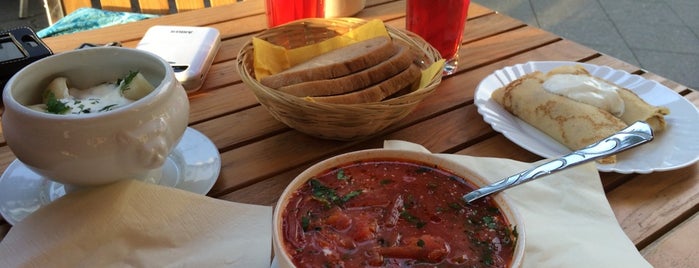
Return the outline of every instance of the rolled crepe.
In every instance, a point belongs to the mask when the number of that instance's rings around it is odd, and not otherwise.
[[[644,121],[648,123],[654,131],[658,132],[664,130],[666,126],[666,122],[664,116],[669,114],[669,109],[665,107],[650,105],[633,92],[630,90],[605,80],[602,80],[619,88],[617,92],[624,102],[624,112],[619,118],[627,124],[629,125],[637,121]],[[592,76],[585,68],[579,65],[572,65],[568,66],[563,66],[552,69],[547,75],[548,76],[556,74],[572,74]]]
[[[492,98],[511,113],[550,136],[572,150],[577,150],[609,136],[631,124],[639,120],[646,121],[655,132],[662,131],[666,126],[664,116],[670,113],[667,108],[650,105],[630,90],[599,78],[598,79],[618,87],[617,92],[624,103],[624,111],[618,118],[609,112],[592,105],[582,103],[564,96],[548,92],[543,86],[544,81],[549,77],[556,74],[568,74],[592,76],[586,69],[579,65],[569,65],[555,68],[546,74],[537,71],[526,75],[493,92]],[[617,161],[614,156],[597,161],[601,163],[613,163]]]
[[[594,106],[578,102],[563,96],[557,95],[544,90],[543,85],[546,75],[540,72],[536,72],[526,75],[501,88],[494,91],[491,97],[508,111],[543,132],[570,149],[577,150],[596,142],[611,135],[627,126],[621,119],[615,117],[610,113]],[[612,156],[597,161],[601,163],[616,163],[616,157]]]
[[[666,126],[666,122],[664,116],[669,114],[670,112],[668,108],[659,106],[652,106],[643,100],[631,91],[625,88],[621,88],[619,91],[620,97],[624,100],[625,106],[625,111],[620,118],[628,124],[632,124],[632,123],[640,120],[648,123],[654,131],[658,132],[664,130]]]

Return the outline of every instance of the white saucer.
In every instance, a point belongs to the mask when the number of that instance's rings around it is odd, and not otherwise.
[[[162,177],[157,184],[168,186],[200,194],[206,194],[213,186],[219,174],[221,166],[220,156],[217,148],[207,137],[195,129],[187,128],[181,140],[168,157],[163,167]],[[26,165],[19,160],[15,160],[9,165],[0,178],[0,213],[7,222],[13,225],[41,207],[46,205],[66,194],[65,185],[47,179],[30,170]]]

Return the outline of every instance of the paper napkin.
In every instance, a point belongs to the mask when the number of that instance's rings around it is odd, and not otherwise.
[[[286,49],[285,47],[273,44],[257,37],[253,37],[254,66],[256,77],[258,80],[269,75],[274,74],[324,53],[358,42],[380,36],[389,36],[388,32],[381,20],[374,19],[343,34],[317,43],[296,48],[290,49]]]
[[[598,268],[605,267],[615,268],[622,267],[652,267],[641,255],[619,225],[607,200],[597,171],[594,164],[590,163],[565,170],[504,191],[513,202],[515,208],[523,218],[526,238],[523,267],[594,267]],[[437,156],[457,161],[473,170],[475,174],[493,182],[530,168],[532,164],[507,159],[474,157],[462,155],[437,154]],[[384,148],[430,152],[417,144],[396,140],[384,142]]]
[[[269,42],[257,37],[253,37],[252,41],[253,47],[253,56],[255,76],[258,81],[265,77],[282,71],[312,58],[336,49],[358,42],[381,36],[390,36],[382,20],[375,19],[368,21],[364,24],[352,29],[346,33],[317,43],[296,48],[290,49]],[[445,60],[441,59],[422,70],[421,80],[416,88],[424,88],[432,79],[437,73],[442,71]]]
[[[135,181],[124,181],[110,185],[71,193],[36,211],[14,226],[0,243],[0,267],[269,267],[271,255],[272,208],[267,206],[247,205],[212,198],[177,189]]]

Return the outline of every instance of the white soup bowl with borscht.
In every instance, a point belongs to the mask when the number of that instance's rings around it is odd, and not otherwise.
[[[73,186],[87,186],[100,185],[126,179],[157,180],[168,155],[180,140],[187,126],[189,113],[188,98],[181,84],[176,80],[171,66],[163,59],[151,53],[131,48],[113,47],[99,47],[74,50],[54,55],[35,62],[22,69],[9,80],[3,91],[4,111],[2,117],[3,134],[9,147],[19,160],[36,173],[48,179]]]
[[[280,267],[431,267],[435,266],[458,267],[520,267],[524,252],[524,230],[521,219],[513,209],[503,192],[467,204],[461,197],[487,182],[459,163],[427,153],[400,150],[372,149],[343,154],[317,163],[300,174],[287,186],[276,206],[274,217],[273,241],[276,259]]]

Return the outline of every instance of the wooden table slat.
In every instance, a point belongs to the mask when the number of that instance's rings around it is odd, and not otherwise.
[[[478,83],[488,75],[501,68],[530,61],[561,61],[584,62],[619,69],[659,82],[699,107],[699,93],[673,81],[592,49],[476,4],[472,2],[459,56],[460,67],[457,73],[444,79],[434,94],[421,103],[410,115],[375,136],[348,142],[318,139],[291,129],[273,118],[257,101],[253,93],[240,81],[235,62],[239,49],[255,35],[267,28],[263,0],[249,0],[229,5],[176,14],[148,20],[46,39],[46,43],[57,53],[70,50],[85,42],[100,43],[119,41],[126,47],[135,47],[146,30],[152,25],[185,25],[214,27],[222,33],[222,44],[202,89],[190,95],[190,126],[207,135],[221,152],[222,171],[209,196],[230,201],[266,205],[273,205],[287,184],[307,167],[326,158],[346,152],[381,147],[385,139],[397,139],[419,143],[434,152],[506,158],[527,162],[539,161],[541,157],[518,146],[491,128],[477,111],[472,99]],[[697,239],[689,239],[697,236],[699,203],[699,165],[695,163],[676,170],[643,174],[600,173],[607,197],[621,227],[645,257],[656,267],[697,267]],[[405,1],[381,0],[368,0],[366,8],[356,16],[366,19],[381,19],[388,25],[401,29],[405,27]],[[0,168],[4,169],[16,159],[0,134]],[[0,238],[11,228],[6,222],[0,220]]]
[[[692,217],[687,220],[667,234],[656,241],[652,244],[641,251],[643,255],[650,263],[656,267],[699,267],[699,240],[699,213],[695,213]]]

